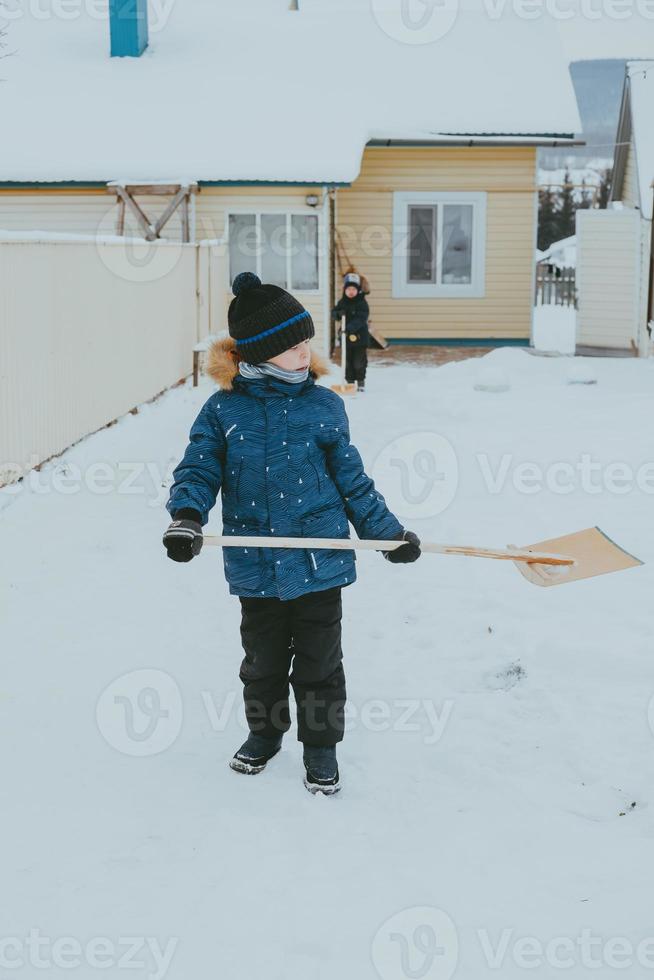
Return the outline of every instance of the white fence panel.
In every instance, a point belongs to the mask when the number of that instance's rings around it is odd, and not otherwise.
[[[25,240],[21,241],[0,240],[0,485],[10,479],[9,470],[24,472],[189,375],[192,364],[192,348],[198,337],[198,275],[196,246],[177,243],[126,241]]]
[[[233,297],[228,278],[228,257],[225,243],[207,245],[208,259],[208,287],[210,299],[210,332],[214,334],[225,332],[227,328],[228,307]]]
[[[624,349],[630,349],[639,344],[641,295],[641,212],[625,209],[621,210],[581,210],[577,212],[577,290],[578,296],[577,345]]]

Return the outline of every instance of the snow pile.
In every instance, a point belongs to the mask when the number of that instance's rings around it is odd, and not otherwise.
[[[637,359],[597,359],[598,386],[566,386],[565,361],[504,349],[485,358],[512,378],[511,391],[497,397],[472,391],[477,360],[434,367],[371,368],[366,396],[348,401],[353,435],[372,473],[391,439],[399,444],[382,490],[424,540],[487,545],[526,544],[596,524],[649,564],[633,571],[546,590],[529,585],[509,563],[425,556],[413,566],[393,567],[375,554],[359,555],[359,582],[343,593],[350,727],[339,753],[344,787],[338,798],[316,800],[301,786],[301,753],[292,730],[281,754],[259,778],[231,773],[226,762],[241,741],[239,603],[227,594],[219,552],[210,548],[186,567],[166,561],[160,542],[169,469],[181,456],[191,422],[213,387],[180,387],[85,441],[43,469],[33,487],[0,494],[8,504],[0,515],[2,622],[3,669],[0,738],[12,748],[5,759],[1,802],[5,840],[3,935],[22,943],[34,927],[53,942],[70,936],[85,949],[84,980],[99,973],[88,965],[88,943],[101,936],[123,955],[122,937],[141,937],[135,960],[151,964],[140,975],[178,980],[211,975],[244,980],[262,975],[279,980],[399,978],[424,966],[432,930],[457,965],[456,980],[522,980],[518,938],[532,937],[544,948],[556,937],[568,937],[575,977],[592,972],[582,963],[581,935],[600,937],[590,954],[609,976],[604,945],[621,936],[635,947],[652,934],[649,847],[653,790],[651,604],[653,573],[651,435],[643,421],[652,405],[653,364]],[[417,453],[429,435],[447,439],[456,453],[430,461]],[[154,971],[154,940],[173,956],[165,971]],[[28,966],[15,975],[59,977],[67,971]],[[449,482],[454,490],[449,507],[440,510],[441,488]],[[634,956],[626,976],[645,976]],[[102,975],[116,979],[125,972],[115,964]],[[221,528],[217,509],[210,529]]]
[[[533,345],[536,350],[551,353],[574,354],[576,345],[576,311],[574,307],[549,304],[537,305],[534,311],[533,334]]]
[[[171,244],[178,248],[180,243],[175,241],[171,242],[163,238],[152,241],[136,236],[123,236],[104,234],[87,234],[68,232],[55,232],[38,230],[30,231],[24,231],[0,228],[0,242],[8,243],[17,242],[29,243],[58,242],[104,244],[115,244],[123,246],[127,244],[135,244],[159,247]]]
[[[547,262],[562,268],[575,268],[577,257],[577,243],[576,234],[553,243],[544,251],[536,250],[536,262]]]

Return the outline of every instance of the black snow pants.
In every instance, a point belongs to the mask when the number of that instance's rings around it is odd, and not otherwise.
[[[346,349],[346,382],[351,383],[356,382],[362,385],[365,381],[367,364],[367,350],[365,346],[348,346]]]
[[[240,597],[242,609],[241,636],[245,657],[242,662],[239,676],[243,683],[246,718],[251,732],[270,737],[286,732],[290,728],[289,681],[293,688],[297,708],[298,740],[310,746],[332,746],[343,739],[346,692],[341,643],[341,586],[308,593],[292,600]]]

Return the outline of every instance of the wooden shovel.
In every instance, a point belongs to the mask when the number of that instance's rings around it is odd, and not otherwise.
[[[506,549],[497,549],[427,543],[421,543],[421,550],[425,553],[479,557],[512,561],[528,581],[540,586],[551,586],[637,566],[643,564],[614,543],[598,528],[590,528],[564,537],[541,542],[520,549],[510,546]],[[378,550],[389,551],[402,546],[406,542],[395,540],[369,540],[353,538],[314,538],[205,535],[204,543],[211,546],[254,548],[266,547],[317,550]]]
[[[533,545],[523,547],[520,551],[529,554],[532,550],[561,551],[574,557],[574,564],[570,567],[548,567],[548,563],[516,561],[516,566],[527,580],[539,586],[551,586],[584,579],[642,565],[644,563],[627,552],[614,542],[598,527],[591,528],[558,538],[541,541]]]
[[[340,329],[341,365],[341,378],[340,383],[331,386],[331,389],[342,395],[353,395],[357,393],[357,385],[346,382],[346,347],[347,343],[346,332],[346,318],[343,314],[341,318]]]

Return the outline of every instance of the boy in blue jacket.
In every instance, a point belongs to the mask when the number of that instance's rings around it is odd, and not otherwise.
[[[201,551],[203,528],[221,490],[224,535],[349,538],[349,520],[360,538],[406,540],[405,544],[383,555],[392,563],[414,562],[420,555],[419,538],[401,525],[364,471],[360,454],[350,442],[348,421],[341,396],[314,381],[328,370],[308,345],[316,330],[308,311],[284,289],[263,283],[253,273],[243,273],[235,278],[228,316],[229,338],[213,343],[207,369],[221,389],[207,400],[190,429],[190,441],[174,474],[167,508],[173,519],[162,539],[170,559],[185,563]],[[223,549],[223,562],[230,593],[239,596],[242,609],[241,638],[245,654],[240,671],[250,735],[229,763],[237,773],[259,773],[280,749],[283,735],[290,727],[289,682],[293,687],[297,708],[298,738],[304,745],[305,786],[312,792],[335,793],[340,787],[335,745],[343,739],[346,692],[341,649],[341,590],[356,580],[354,550],[305,550],[268,547]]]

